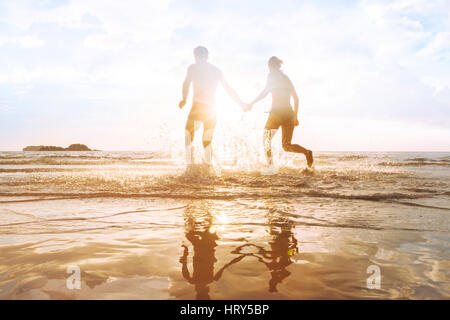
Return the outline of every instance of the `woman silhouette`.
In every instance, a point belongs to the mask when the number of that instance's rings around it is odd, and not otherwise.
[[[267,79],[267,83],[263,91],[249,104],[248,109],[252,108],[253,104],[263,99],[267,94],[272,93],[272,107],[264,131],[264,147],[269,167],[273,164],[271,148],[271,140],[280,126],[282,127],[282,146],[284,150],[288,152],[303,153],[307,160],[308,167],[312,167],[313,157],[312,151],[305,148],[297,144],[291,144],[294,128],[299,124],[297,115],[298,113],[299,98],[293,85],[289,78],[281,70],[282,60],[272,55],[268,62],[268,66],[270,71]],[[291,95],[294,100],[294,109],[293,111],[290,103]]]

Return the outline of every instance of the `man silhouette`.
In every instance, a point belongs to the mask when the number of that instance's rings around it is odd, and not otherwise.
[[[188,67],[187,74],[183,84],[182,95],[182,99],[179,104],[180,109],[185,105],[191,82],[193,85],[193,104],[187,119],[185,130],[185,137],[186,159],[188,165],[194,164],[194,150],[192,144],[195,132],[201,123],[203,123],[203,134],[202,141],[205,152],[205,161],[207,165],[211,165],[212,152],[211,148],[211,144],[216,123],[215,95],[218,84],[221,83],[231,98],[244,108],[246,107],[233,89],[229,86],[220,70],[213,65],[207,62],[208,58],[208,51],[205,47],[199,46],[194,49],[195,63]]]

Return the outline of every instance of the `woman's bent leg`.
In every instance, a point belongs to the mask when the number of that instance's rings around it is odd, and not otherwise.
[[[290,124],[288,125],[283,125],[282,128],[282,145],[283,149],[287,152],[291,152],[300,153],[304,154],[307,160],[308,166],[311,166],[313,162],[313,158],[312,151],[305,148],[297,144],[293,144],[291,143],[295,126],[296,125]]]

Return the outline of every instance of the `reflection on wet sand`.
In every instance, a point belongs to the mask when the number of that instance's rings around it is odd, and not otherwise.
[[[223,273],[228,267],[241,261],[246,257],[254,257],[258,261],[266,266],[271,276],[268,287],[268,292],[277,292],[277,286],[292,273],[286,269],[292,262],[291,257],[298,253],[297,241],[292,231],[294,224],[290,218],[274,214],[275,210],[267,209],[268,232],[271,237],[269,250],[260,245],[252,243],[247,243],[239,246],[230,252],[230,256],[238,255],[214,273],[214,266],[217,261],[215,253],[219,237],[214,222],[213,203],[209,201],[195,201],[185,207],[185,237],[193,246],[192,269],[192,275],[189,270],[188,265],[189,248],[183,244],[183,253],[180,259],[182,266],[182,275],[190,284],[195,285],[196,299],[210,299],[209,286],[212,282],[220,279]],[[250,247],[255,247],[255,252],[245,252]]]
[[[428,211],[424,220],[420,211],[408,212],[408,230],[405,229],[404,212],[390,210],[386,204],[375,204],[371,207],[376,216],[355,207],[360,203],[366,211],[367,203],[355,202],[353,211],[348,211],[348,200],[331,201],[324,207],[322,201],[315,202],[302,199],[292,201],[246,200],[235,201],[210,199],[184,200],[140,199],[99,199],[41,201],[38,212],[34,202],[4,203],[0,209],[4,227],[0,225],[0,299],[271,299],[444,298],[449,296],[449,274],[448,233],[444,218],[438,211]],[[367,269],[371,265],[379,265],[382,275],[381,290],[370,290],[366,287]],[[68,266],[78,266],[81,271],[81,290],[70,290],[66,285]],[[436,233],[418,229],[437,229]],[[404,229],[392,232],[398,225]]]
[[[292,231],[294,227],[293,221],[287,217],[277,215],[275,216],[270,215],[268,218],[269,232],[272,237],[270,244],[271,250],[267,251],[261,248],[261,252],[264,258],[269,258],[269,262],[262,260],[270,271],[271,275],[271,279],[269,283],[269,292],[277,292],[277,285],[280,283],[291,274],[286,268],[292,263],[291,257],[298,253],[298,247],[297,240]]]
[[[197,299],[209,299],[209,284],[216,280],[214,273],[214,265],[217,260],[215,256],[215,249],[217,245],[216,241],[218,237],[213,227],[213,218],[210,209],[210,202],[202,203],[198,206],[190,204],[185,208],[185,234],[186,238],[193,246],[193,264],[192,276],[187,267],[188,247],[183,245],[184,250],[180,261],[182,264],[182,275],[187,281],[195,286],[195,290],[197,295]]]

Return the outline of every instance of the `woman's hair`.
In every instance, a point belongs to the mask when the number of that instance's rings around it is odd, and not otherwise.
[[[280,69],[283,62],[282,60],[275,56],[273,56],[269,59],[268,64],[270,68]]]

